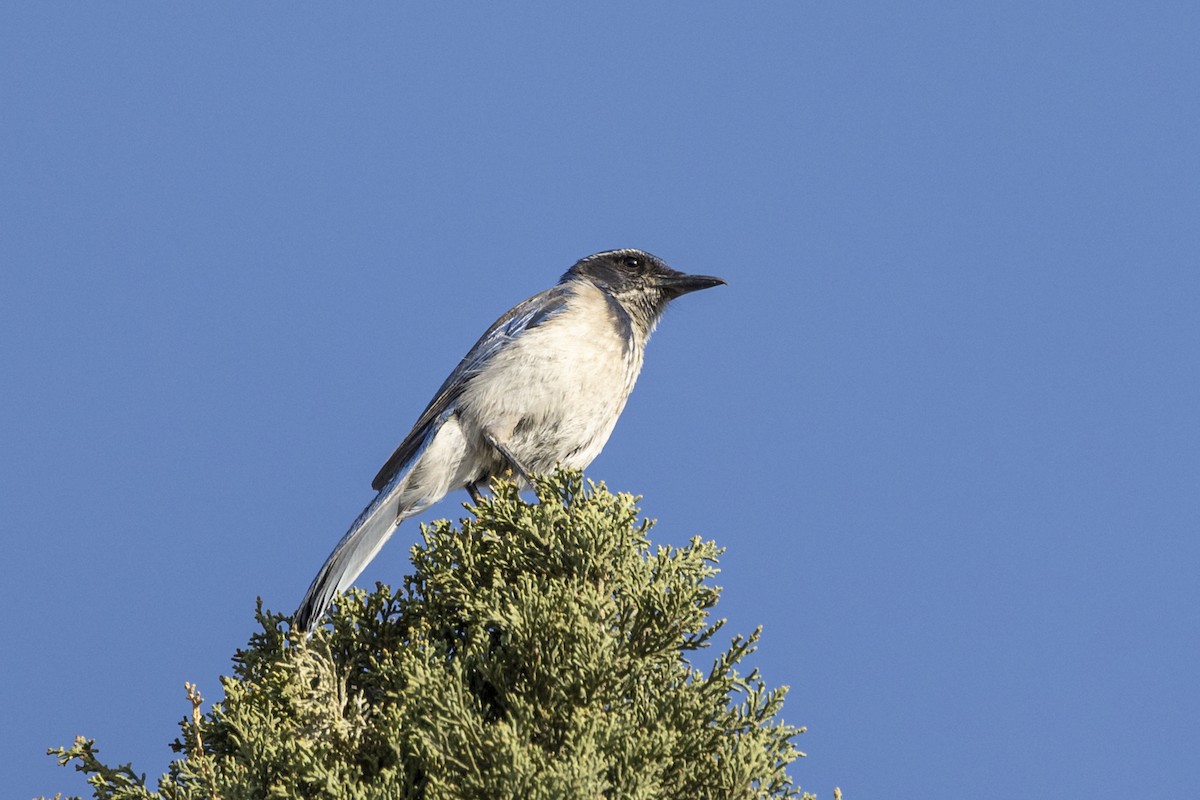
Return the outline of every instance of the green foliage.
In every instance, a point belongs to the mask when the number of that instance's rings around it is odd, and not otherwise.
[[[97,799],[381,798],[515,798],[754,798],[799,796],[784,768],[800,755],[791,741],[801,731],[777,719],[785,689],[768,690],[755,672],[741,677],[735,667],[753,650],[759,634],[735,638],[705,671],[691,663],[722,625],[708,620],[720,590],[711,584],[720,549],[697,538],[683,548],[651,547],[632,496],[612,494],[572,471],[536,479],[537,504],[524,503],[513,485],[499,482],[457,530],[448,520],[422,528],[424,543],[411,551],[415,570],[398,592],[354,590],[341,598],[327,625],[305,641],[287,630],[286,617],[257,608],[260,629],[235,657],[234,677],[223,679],[224,699],[203,716],[198,693],[188,687],[193,710],[174,746],[181,754],[152,793],[128,765],[109,769],[98,760],[92,740],[51,752],[88,775]]]

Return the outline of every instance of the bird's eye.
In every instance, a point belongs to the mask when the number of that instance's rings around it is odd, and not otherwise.
[[[633,256],[629,256],[624,259],[625,266],[631,269],[636,269],[640,266],[640,262],[638,258]]]

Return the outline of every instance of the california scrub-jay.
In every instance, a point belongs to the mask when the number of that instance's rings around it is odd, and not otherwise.
[[[669,268],[659,258],[633,248],[598,253],[580,260],[565,273],[557,285],[521,302],[493,324],[449,375],[409,433],[376,476],[371,486],[378,492],[331,553],[310,586],[293,619],[293,628],[308,633],[336,596],[350,586],[402,522],[443,498],[451,490],[462,486],[478,501],[479,486],[509,470],[520,483],[528,484],[530,474],[548,471],[558,465],[583,469],[600,453],[625,405],[642,366],[645,345],[670,300],[693,291],[726,283],[720,278],[685,274]]]

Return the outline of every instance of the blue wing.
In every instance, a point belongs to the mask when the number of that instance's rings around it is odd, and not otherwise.
[[[494,355],[514,340],[522,333],[544,323],[564,310],[573,290],[565,285],[559,284],[526,300],[514,307],[492,325],[475,344],[443,383],[412,429],[377,474],[372,483],[373,489],[380,491],[399,474],[406,470],[409,464],[422,450],[431,434],[435,433],[447,411],[461,394],[469,381],[481,372]]]

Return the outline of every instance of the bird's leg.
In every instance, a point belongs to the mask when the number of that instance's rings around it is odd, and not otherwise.
[[[479,505],[482,499],[482,496],[475,482],[470,482],[464,487],[470,496],[472,501],[475,505]]]
[[[488,444],[497,450],[503,458],[511,471],[516,475],[523,479],[527,484],[532,485],[529,471],[524,466],[506,446],[498,441],[490,432],[485,430],[483,435]]]

